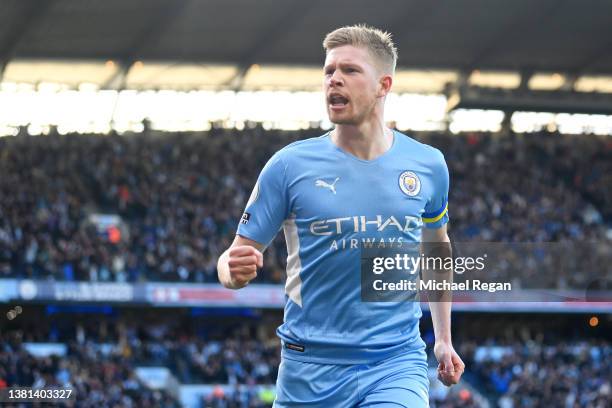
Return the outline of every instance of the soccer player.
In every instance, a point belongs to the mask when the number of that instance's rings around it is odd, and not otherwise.
[[[262,253],[280,229],[284,230],[288,252],[284,323],[277,330],[282,346],[275,407],[428,407],[428,383],[425,345],[420,336],[418,324],[422,313],[418,302],[362,302],[360,285],[360,245],[364,242],[450,242],[446,231],[449,176],[443,155],[437,150],[384,126],[384,102],[392,87],[397,52],[389,34],[374,28],[360,25],[340,28],[328,34],[323,43],[326,54],[323,85],[328,115],[335,128],[322,136],[292,143],[274,154],[262,170],[247,204],[231,247],[221,255],[218,264],[219,281],[227,288],[238,289],[250,284],[263,264]],[[465,366],[451,344],[450,302],[430,302],[435,338],[434,354],[438,360],[438,378],[446,385],[457,384]]]

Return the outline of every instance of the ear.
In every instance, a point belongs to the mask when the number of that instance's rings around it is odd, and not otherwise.
[[[379,84],[378,97],[384,97],[388,94],[390,93],[393,81],[393,79],[392,75],[388,74],[383,74],[385,75],[381,76],[379,80]]]

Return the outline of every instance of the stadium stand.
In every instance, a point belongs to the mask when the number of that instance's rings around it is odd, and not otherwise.
[[[0,139],[0,215],[0,276],[37,279],[132,282],[147,281],[216,282],[216,257],[232,240],[239,217],[255,181],[253,168],[261,168],[273,152],[294,140],[321,134],[319,129],[298,132],[266,131],[259,127],[242,131],[217,129],[204,133],[157,134],[153,132],[125,136],[59,135]],[[441,149],[447,158],[451,176],[451,238],[456,241],[503,242],[607,242],[610,238],[610,173],[612,143],[608,138],[588,135],[572,136],[545,133],[529,135],[492,135],[480,133],[457,135],[432,133],[415,136]],[[257,282],[282,283],[286,256],[283,236],[279,235],[266,254],[264,271]],[[95,230],[88,221],[91,214],[119,214],[126,227],[115,240]],[[527,273],[523,278],[522,286],[567,287],[584,288],[584,282],[573,282],[570,276],[559,279],[556,275],[534,282]],[[514,271],[531,269],[515,266]]]
[[[171,408],[180,407],[178,400],[163,390],[151,390],[136,377],[132,363],[119,353],[107,353],[92,343],[80,344],[73,342],[65,344],[67,352],[59,354],[51,353],[43,356],[31,354],[23,344],[23,331],[12,331],[0,333],[0,388],[19,386],[55,388],[72,388],[76,399],[60,406],[97,407],[167,407]]]
[[[273,332],[280,318],[274,310],[249,318],[212,316],[198,317],[184,311],[141,309],[115,309],[109,314],[94,311],[74,313],[68,306],[57,312],[51,308],[29,307],[25,317],[4,326],[0,336],[0,384],[7,386],[21,385],[74,386],[78,397],[75,406],[147,406],[178,407],[176,388],[193,384],[210,384],[209,392],[202,395],[198,407],[270,407],[269,395],[256,387],[274,383],[279,362],[279,343]],[[577,332],[575,328],[585,326],[586,316],[552,319],[546,315],[525,316],[476,314],[457,317],[454,325],[457,345],[468,366],[468,379],[473,388],[462,386],[450,393],[448,388],[432,386],[430,398],[432,408],[463,408],[493,406],[505,408],[539,407],[543,406],[605,408],[612,401],[610,377],[612,370],[612,343],[606,330],[609,321],[604,321],[601,328]],[[142,367],[167,367],[178,381],[176,386],[150,389],[137,373]],[[420,327],[427,344],[430,367],[435,367],[432,326],[425,318]],[[50,350],[57,350],[58,345],[65,348],[65,352],[54,355]],[[484,324],[491,329],[485,333],[481,329]]]
[[[205,133],[154,133],[103,136],[81,135],[1,138],[0,143],[0,276],[6,278],[101,282],[216,282],[216,257],[230,242],[257,172],[274,152],[292,141],[322,134],[320,128],[297,132],[265,131],[258,127],[241,131],[215,128]],[[240,323],[232,317],[213,321],[177,316],[154,309],[132,315],[123,311],[117,316],[68,316],[39,309],[28,319],[20,318],[0,330],[0,386],[73,386],[78,396],[73,407],[116,406],[262,408],[271,406],[279,361],[279,342],[273,331],[281,316]],[[607,137],[557,134],[419,133],[413,137],[442,149],[451,171],[451,236],[454,241],[479,242],[590,243],[608,254],[607,259],[593,257],[578,274],[541,274],[544,265],[554,269],[567,261],[563,253],[530,264],[527,257],[512,257],[514,268],[505,271],[518,287],[585,288],[585,276],[603,276],[610,251],[610,169],[612,144]],[[601,408],[609,406],[612,346],[606,333],[592,337],[567,335],[572,319],[564,318],[566,325],[545,331],[549,318],[526,319],[480,316],[471,325],[465,316],[456,324],[456,346],[470,368],[461,387],[450,390],[436,383],[431,327],[425,318],[422,331],[429,348],[431,390],[430,405],[435,408],[511,408],[548,406]],[[286,252],[281,233],[265,254],[265,266],[257,283],[283,283]],[[108,231],[100,231],[90,217],[96,214],[119,215],[121,222],[114,238]],[[175,383],[149,384],[151,373],[143,374],[146,369],[159,370]],[[177,389],[196,388],[186,397]],[[480,325],[490,328],[482,338]]]

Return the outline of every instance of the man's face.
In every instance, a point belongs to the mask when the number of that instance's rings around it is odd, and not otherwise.
[[[326,108],[331,122],[337,124],[359,125],[371,114],[379,97],[380,87],[379,80],[382,75],[379,71],[372,57],[367,50],[363,48],[347,45],[332,49],[328,53],[325,61],[324,72],[325,76],[324,83],[324,90],[326,98]]]

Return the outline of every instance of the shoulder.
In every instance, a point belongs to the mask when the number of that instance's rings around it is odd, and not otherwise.
[[[285,162],[297,159],[310,157],[314,153],[321,152],[322,149],[328,146],[327,137],[328,133],[319,136],[297,141],[294,142],[284,147],[275,153],[273,157],[275,157]]]
[[[402,151],[408,152],[413,158],[418,159],[426,164],[436,167],[439,166],[446,166],[444,155],[440,150],[434,147],[416,140],[406,134],[396,131],[399,140],[398,141],[402,147]]]
[[[287,155],[299,153],[304,151],[308,151],[319,148],[327,143],[328,132],[324,134],[319,136],[301,140],[296,141],[284,147],[277,152],[283,154]]]
[[[321,136],[297,141],[285,146],[272,155],[264,167],[263,171],[268,172],[272,171],[286,174],[290,165],[294,167],[304,164],[306,165],[308,161],[317,160],[318,155],[327,143],[325,138],[327,134]]]

